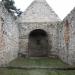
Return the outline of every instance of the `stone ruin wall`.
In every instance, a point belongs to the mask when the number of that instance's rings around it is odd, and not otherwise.
[[[75,8],[72,10],[70,14],[69,13],[67,17],[66,15],[66,17],[63,21],[63,22],[52,23],[44,22],[31,22],[19,23],[17,24],[11,15],[11,14],[8,13],[1,3],[0,4],[0,66],[3,66],[3,64],[7,64],[8,63],[17,57],[18,54],[18,49],[19,51],[19,52],[26,53],[24,54],[28,55],[28,41],[29,33],[34,30],[37,29],[41,29],[46,31],[48,35],[49,40],[49,44],[53,45],[52,46],[52,48],[50,50],[50,54],[57,55],[61,58],[64,62],[72,65],[75,64]],[[19,33],[18,30],[18,25],[19,27]]]
[[[49,40],[49,44],[53,47],[50,49],[50,53],[49,55],[53,54],[51,55],[58,55],[58,44],[57,46],[58,42],[58,37],[57,28],[57,24],[61,24],[58,22],[59,23],[54,23],[40,22],[41,23],[37,22],[31,22],[33,23],[29,22],[31,23],[21,23],[17,24],[19,25],[19,36],[20,40],[19,45],[19,49],[20,51],[18,52],[25,53],[27,56],[28,54],[28,43],[29,33],[34,30],[37,29],[41,29],[47,32]]]
[[[18,51],[18,40],[19,42],[18,38],[19,34],[18,36],[19,31],[18,33],[18,28],[17,24],[16,24],[14,19],[13,18],[10,13],[8,13],[6,9],[4,7],[2,3],[0,3],[0,66],[4,66],[3,65],[8,63],[12,60],[17,57],[18,53],[17,55]]]
[[[67,63],[71,65],[74,65],[75,63],[75,8],[71,11],[70,15],[69,13],[67,17],[66,15],[66,17],[63,21],[62,23],[62,27],[59,32],[60,32],[59,35],[60,35],[59,38],[59,55],[62,60]]]

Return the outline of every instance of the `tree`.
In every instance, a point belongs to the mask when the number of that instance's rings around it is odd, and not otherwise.
[[[14,5],[15,4],[14,0],[2,0],[2,2],[3,2],[5,7],[8,11],[8,12],[12,13],[16,14],[15,13],[19,16],[22,14],[22,10],[21,12],[19,8],[18,10]]]

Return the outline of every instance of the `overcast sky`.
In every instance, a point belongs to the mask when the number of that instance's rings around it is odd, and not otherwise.
[[[53,9],[62,20],[74,7],[75,5],[75,0],[46,0],[47,2]],[[19,8],[23,11],[25,11],[27,7],[31,4],[32,1],[35,1],[33,0],[14,0],[15,2],[15,6],[17,6]]]

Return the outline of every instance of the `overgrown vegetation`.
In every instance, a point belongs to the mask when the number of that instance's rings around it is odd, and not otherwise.
[[[22,13],[23,12],[19,10],[21,9],[17,9],[14,4],[15,4],[14,0],[2,0],[2,3],[3,1],[5,8],[9,11],[7,12],[13,13],[18,15],[16,16],[20,16]]]

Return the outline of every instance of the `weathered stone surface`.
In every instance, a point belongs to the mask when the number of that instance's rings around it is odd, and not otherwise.
[[[17,24],[16,24],[13,16],[9,13],[7,11],[4,7],[2,3],[0,3],[0,66],[1,66],[8,63],[12,60],[16,58],[18,54],[18,49],[19,51],[18,46],[18,40],[19,42],[18,37],[19,39],[18,35],[19,37],[18,33],[19,35],[18,28]]]
[[[62,60],[67,63],[73,65],[75,65],[75,7],[68,16],[62,21],[60,21],[59,17],[55,14],[53,10],[49,7],[45,0],[35,0],[29,7],[26,12],[25,12],[18,18],[16,22],[15,21],[14,17],[9,13],[7,11],[4,7],[2,3],[0,3],[0,66],[4,66],[2,65],[7,64],[12,60],[15,59],[18,55],[18,53],[27,56],[33,55],[40,56],[47,53],[49,57],[56,56],[57,56]],[[41,30],[39,33],[39,31],[31,35],[31,32],[38,31],[36,30]],[[46,34],[47,34],[47,36],[43,36]],[[42,34],[41,31],[44,31]],[[48,53],[47,51],[48,49]],[[30,51],[31,50],[33,51]]]
[[[58,55],[58,31],[57,24],[61,25],[60,24],[62,23],[58,22],[61,20],[59,18],[51,8],[50,6],[49,8],[49,6],[46,2],[45,0],[34,0],[27,10],[27,11],[23,13],[19,19],[17,21],[19,28],[19,36],[20,40],[19,44],[20,52],[24,53],[24,51],[27,56],[29,54],[28,50],[29,51],[30,48],[28,44],[29,44],[30,40],[29,39],[29,34],[33,31],[38,29],[43,30],[47,33],[48,37],[47,35],[48,40],[47,38],[49,44],[48,55],[48,56],[53,55]],[[46,51],[43,51],[41,52],[37,50],[39,48],[37,45],[38,48],[35,50],[35,52],[38,52],[37,53],[34,53],[35,55],[38,54],[37,55],[44,52]],[[32,50],[30,53],[32,53],[33,55],[33,51]],[[36,44],[35,43],[31,43],[34,44],[36,46]],[[27,39],[27,43],[26,41]],[[38,51],[39,52],[40,52],[39,54]],[[34,38],[37,39],[35,41],[38,39]],[[45,46],[45,43],[44,44]],[[43,44],[42,45],[43,47]]]
[[[49,50],[48,54],[52,54],[51,53],[55,55],[59,54],[57,53],[58,51],[57,46],[58,48],[57,41],[58,41],[57,38],[58,34],[57,36],[57,27],[56,26],[58,22],[54,23],[46,22],[38,22],[32,23],[34,22],[30,23],[25,23],[19,24],[19,32],[20,36],[19,34],[20,41],[20,45],[19,49],[20,47],[20,52],[28,52],[28,46],[27,48],[29,41],[29,34],[33,31],[37,29],[39,29],[43,30],[47,33],[48,37],[49,46]],[[27,40],[27,41],[26,42],[26,40]]]
[[[54,11],[53,11],[51,7],[49,7],[49,6],[46,1],[47,0],[34,0],[24,13],[23,13],[19,19],[19,22],[55,22],[60,21],[59,17],[58,17]]]
[[[60,47],[60,53],[59,53],[59,56],[61,57],[62,60],[64,60],[64,62],[68,63],[67,63],[72,65],[75,64],[75,54],[74,53],[75,53],[75,34],[74,33],[75,33],[75,8],[68,14],[68,16],[66,16],[66,18],[63,20],[63,26],[60,33],[61,36],[59,36],[61,40],[60,39],[61,47]],[[62,37],[61,37],[62,36]]]
[[[25,52],[29,53],[28,52],[30,48],[27,47],[30,45],[28,45],[30,41],[29,38],[29,34],[33,31],[38,29],[43,30],[47,33],[48,37],[47,36],[49,45],[48,53],[48,56],[53,55],[51,54],[56,55],[58,54],[58,43],[57,45],[58,41],[57,28],[57,24],[59,23],[60,19],[59,18],[47,3],[46,0],[34,0],[27,10],[25,11],[27,12],[25,12],[21,15],[17,21],[19,28],[19,32],[20,36],[19,34],[20,41],[20,45],[19,43],[20,47],[18,48],[20,48],[20,52],[23,52],[21,53]],[[25,38],[27,41],[28,42],[25,42]],[[31,53],[33,53],[32,51]],[[36,53],[36,50],[35,51]]]

